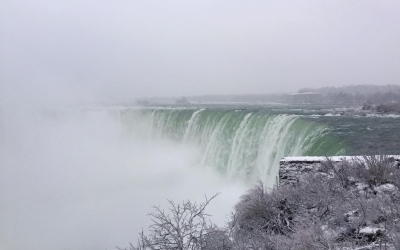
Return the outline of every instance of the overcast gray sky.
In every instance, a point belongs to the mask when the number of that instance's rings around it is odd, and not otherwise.
[[[127,100],[140,97],[212,94],[238,94],[284,92],[293,92],[302,87],[337,86],[355,84],[400,84],[400,0],[379,1],[372,0],[352,1],[346,0],[324,1],[320,0],[284,1],[192,0],[188,1],[164,0],[129,1],[115,0],[77,1],[73,0],[55,1],[50,0],[20,1],[5,1],[1,3],[0,63],[3,92],[10,96],[17,95],[36,98],[93,98],[107,100]]]

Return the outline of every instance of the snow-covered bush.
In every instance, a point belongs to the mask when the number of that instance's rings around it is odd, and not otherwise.
[[[232,243],[228,236],[227,229],[219,228],[208,219],[209,215],[205,212],[206,206],[218,195],[214,195],[201,204],[193,203],[190,201],[185,201],[181,204],[177,204],[173,201],[169,200],[170,208],[166,211],[158,207],[154,206],[154,212],[149,214],[153,223],[149,228],[148,236],[144,232],[140,232],[138,241],[136,245],[131,244],[129,250],[153,250],[157,249],[196,250],[204,249],[211,250],[225,250],[232,249]]]
[[[366,156],[361,159],[337,162],[328,160],[316,170],[304,172],[298,182],[291,182],[287,184],[266,192],[262,184],[258,184],[247,192],[236,205],[232,221],[233,237],[235,242],[240,241],[243,246],[263,246],[251,249],[273,249],[277,250],[296,249],[357,249],[364,246],[372,249],[375,246],[384,246],[388,249],[400,249],[400,195],[398,186],[400,182],[400,171],[393,158],[386,156]]]

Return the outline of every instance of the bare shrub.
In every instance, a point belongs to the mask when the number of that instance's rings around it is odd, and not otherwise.
[[[320,225],[319,221],[327,221],[332,212],[333,203],[335,202],[335,196],[340,192],[336,192],[334,196],[329,195],[332,190],[330,184],[324,183],[314,176],[310,175],[304,178],[302,182],[295,186],[283,186],[270,192],[266,192],[261,182],[243,195],[240,201],[235,207],[233,233],[235,242],[241,242],[246,241],[247,248],[258,246],[251,249],[324,249],[323,246],[328,245],[326,238],[317,224]],[[308,233],[314,237],[310,237],[304,235]]]
[[[387,155],[372,155],[368,156],[364,155],[362,159],[354,158],[353,165],[357,171],[357,174],[359,178],[363,179],[363,181],[371,186],[379,186],[390,182],[391,174],[394,172],[396,164],[393,158]]]
[[[376,210],[375,212],[376,216],[375,223],[379,223],[384,229],[386,238],[384,243],[388,242],[388,243],[393,245],[396,249],[400,249],[400,201],[397,197],[389,195],[385,195],[387,196],[382,196],[378,199],[375,200],[375,206]]]
[[[331,159],[329,157],[325,157],[325,161],[322,164],[323,168],[322,166],[323,171],[329,174],[333,174],[333,178],[335,178],[344,188],[348,189],[354,182],[355,181],[351,178],[355,175],[355,171],[353,165],[352,167],[352,162],[346,161],[344,158],[343,160],[339,162],[335,162]]]
[[[286,234],[291,233],[294,217],[299,207],[301,197],[295,192],[293,192],[292,188],[275,189],[273,192],[267,193],[264,188],[261,182],[251,189],[244,195],[241,198],[240,202],[235,207],[235,223],[234,228],[237,233],[241,231],[256,232],[260,231],[269,234]]]
[[[205,202],[200,204],[184,201],[181,205],[169,200],[170,207],[167,212],[156,206],[153,207],[155,211],[149,214],[153,223],[149,228],[149,235],[145,235],[144,232],[141,232],[136,246],[130,245],[130,250],[143,250],[148,249],[152,250],[159,249],[167,249],[188,250],[205,249],[209,250],[218,249],[231,249],[231,242],[225,229],[219,228],[208,220],[209,215],[205,213],[206,206],[219,194],[216,194],[210,198],[206,198]]]

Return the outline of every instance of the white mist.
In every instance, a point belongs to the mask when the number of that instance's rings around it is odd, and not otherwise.
[[[212,220],[222,226],[245,187],[238,183],[234,184],[225,181],[210,169],[205,169],[195,165],[198,160],[197,149],[186,146],[180,146],[167,141],[147,141],[133,137],[127,137],[121,125],[103,110],[98,111],[29,109],[4,112],[2,129],[0,193],[1,203],[0,249],[113,249],[117,246],[126,247],[129,242],[135,242],[139,231],[151,224],[146,214],[152,211],[151,206],[156,205],[167,208],[167,199],[172,199],[177,202],[188,199],[199,202],[204,201],[204,195],[211,196],[217,192],[222,192],[210,205],[208,212],[213,215]]]

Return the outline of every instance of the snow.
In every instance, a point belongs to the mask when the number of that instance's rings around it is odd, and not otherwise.
[[[337,116],[341,116],[341,114],[338,114],[329,113],[325,114],[325,116],[330,117]]]
[[[392,193],[398,191],[397,187],[392,184],[391,184],[387,183],[389,184],[384,184],[380,186],[375,188],[374,190],[379,193],[383,193],[387,192],[388,193]]]
[[[367,189],[367,188],[370,186],[364,183],[356,183],[355,186],[356,184],[356,189],[360,191],[363,190]]]
[[[379,231],[384,231],[380,228],[374,228],[370,227],[367,227],[360,229],[359,233],[362,234],[375,234]]]
[[[285,157],[281,159],[281,162],[322,162],[326,160],[326,158],[328,158],[333,161],[337,162],[344,161],[342,160],[350,161],[354,159],[362,160],[365,158],[362,156],[332,156],[328,157],[320,156],[293,156],[289,157]],[[387,157],[392,157],[397,160],[400,160],[400,155],[390,155]]]

